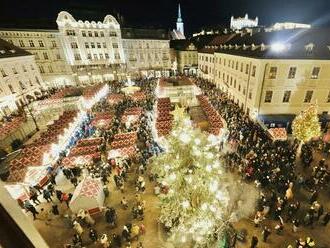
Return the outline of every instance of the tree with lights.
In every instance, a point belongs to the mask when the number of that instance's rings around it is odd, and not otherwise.
[[[295,138],[300,141],[300,144],[298,148],[298,153],[300,153],[301,146],[305,143],[309,141],[313,138],[319,136],[321,132],[321,129],[318,116],[317,113],[317,106],[315,105],[310,105],[308,108],[303,111],[297,116],[295,118],[293,121],[292,126],[292,133]]]
[[[191,247],[212,247],[224,239],[224,235],[228,227],[230,222],[235,221],[243,217],[247,217],[254,209],[257,193],[254,187],[244,184],[230,174],[225,172],[221,165],[221,159],[219,151],[218,138],[212,135],[208,135],[197,128],[193,128],[191,123],[183,108],[177,108],[174,112],[174,127],[172,133],[166,137],[166,141],[162,144],[166,152],[153,159],[151,163],[152,172],[158,175],[158,182],[168,187],[168,192],[160,195],[160,210],[161,208],[160,220],[170,231],[170,242],[187,244]]]

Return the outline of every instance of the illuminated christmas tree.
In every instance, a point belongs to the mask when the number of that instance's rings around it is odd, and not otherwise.
[[[301,144],[305,143],[309,141],[313,138],[319,136],[321,132],[321,129],[318,116],[317,113],[317,107],[316,105],[312,105],[298,115],[294,120],[292,126],[292,130],[293,136],[301,142]]]
[[[223,238],[224,233],[230,222],[234,221],[247,216],[254,211],[254,207],[257,195],[256,190],[251,186],[244,184],[230,174],[225,172],[221,165],[222,164],[217,137],[200,132],[201,130],[193,127],[189,119],[182,109],[177,109],[173,112],[175,118],[173,131],[167,138],[163,146],[166,152],[159,156],[154,158],[151,165],[153,173],[158,174],[158,181],[168,187],[168,192],[160,195],[161,202],[160,207],[161,209],[160,220],[166,227],[170,229],[170,242],[187,244],[191,247],[212,247]]]

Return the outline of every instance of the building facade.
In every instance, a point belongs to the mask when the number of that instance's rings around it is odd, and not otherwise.
[[[156,77],[165,76],[169,76],[171,68],[170,53],[170,43],[168,35],[166,31],[159,29],[152,30],[144,29],[138,29],[126,28],[122,30],[122,40],[125,58],[126,58],[127,70],[132,76],[137,75]]]
[[[0,37],[9,42],[29,52],[34,56],[40,72],[44,80],[45,84],[49,87],[56,87],[68,85],[84,85],[97,83],[117,79],[126,79],[126,74],[149,76],[155,76],[168,75],[171,68],[169,36],[167,30],[157,29],[146,29],[122,28],[116,19],[112,15],[107,15],[102,22],[76,20],[70,13],[63,11],[58,14],[56,22],[59,30],[27,29],[6,29],[4,28],[0,30]]]
[[[59,29],[59,36],[64,52],[67,63],[71,66],[77,81],[83,84],[97,83],[110,80],[114,80],[116,78],[121,78],[121,74],[125,72],[125,60],[122,42],[120,25],[114,17],[110,15],[107,15],[102,22],[76,21],[66,10],[59,13],[56,21]]]
[[[330,38],[324,30],[307,29],[305,30],[286,30],[268,33],[258,33],[254,35],[237,36],[221,46],[211,55],[199,54],[199,67],[205,67],[201,71],[200,76],[209,80],[212,78],[217,87],[228,93],[229,97],[235,101],[238,105],[253,117],[264,117],[278,115],[294,116],[311,104],[317,102],[319,114],[327,114],[330,109],[330,87],[329,83],[330,75],[330,49],[324,44],[330,44]],[[275,37],[281,37],[285,42],[291,39],[291,43],[280,45]],[[274,45],[266,42],[270,40],[275,41]],[[257,41],[265,41],[258,44]]]
[[[239,30],[245,28],[253,27],[257,27],[259,21],[257,16],[255,19],[249,19],[248,14],[245,14],[244,18],[242,17],[234,18],[234,16],[231,17],[230,26],[231,29],[235,30]]]
[[[64,51],[59,38],[59,34],[57,30],[18,30],[0,29],[0,37],[14,45],[29,52],[34,56],[40,72],[45,83],[49,87],[55,87],[74,84],[73,72],[68,64],[64,55]]]
[[[43,81],[39,72],[38,67],[32,54],[13,45],[12,44],[0,39],[0,116],[6,116],[17,110],[20,107],[22,107],[34,99],[42,94],[41,90],[45,88]]]

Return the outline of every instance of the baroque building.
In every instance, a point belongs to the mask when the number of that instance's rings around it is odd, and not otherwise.
[[[10,43],[0,39],[0,117],[9,115],[20,107],[24,106],[32,100],[41,95],[41,92],[45,87],[34,58],[32,54],[24,50],[17,47]]]
[[[69,12],[63,11],[59,13],[56,22],[59,29],[8,29],[4,28],[0,29],[0,38],[1,38],[29,52],[34,56],[39,69],[46,86],[51,87],[58,87],[68,85],[84,85],[97,83],[117,79],[126,79],[126,75],[137,76],[165,76],[170,74],[171,67],[170,52],[170,41],[168,31],[161,29],[148,29],[122,28],[116,19],[112,15],[107,15],[102,22],[76,20]]]
[[[270,32],[262,32],[254,34],[239,34],[224,42],[211,52],[207,53],[199,53],[199,76],[211,81],[218,87],[228,93],[229,97],[237,103],[248,114],[270,123],[279,123],[286,125],[291,122],[294,116],[311,104],[317,102],[320,115],[327,115],[330,108],[330,86],[328,82],[330,77],[330,50],[327,44],[330,44],[330,37],[327,30],[310,28],[312,29],[295,29]]]

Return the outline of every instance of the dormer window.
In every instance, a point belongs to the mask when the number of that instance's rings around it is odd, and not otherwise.
[[[309,43],[309,44],[305,46],[305,48],[307,55],[311,55],[312,54],[315,47],[316,46],[312,43]]]

